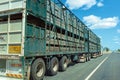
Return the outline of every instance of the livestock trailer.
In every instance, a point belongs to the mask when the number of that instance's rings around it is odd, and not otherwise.
[[[80,62],[82,61],[84,62],[90,60],[90,58],[95,56],[95,54],[99,54],[101,50],[99,49],[101,48],[100,43],[100,38],[99,38],[76,16],[62,3],[58,0],[0,0],[0,79],[7,80],[42,80],[46,72],[49,75],[53,75],[57,74],[58,70],[63,71],[65,71],[69,62],[72,61]]]

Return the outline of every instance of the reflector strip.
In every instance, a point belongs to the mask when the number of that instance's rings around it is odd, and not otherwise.
[[[6,76],[16,78],[22,78],[22,75],[20,74],[13,74],[7,73]]]
[[[15,54],[20,54],[21,52],[21,46],[15,46],[11,45],[13,46],[9,46],[9,53],[12,54],[17,53]]]
[[[21,64],[11,64],[12,67],[21,67],[23,65]]]

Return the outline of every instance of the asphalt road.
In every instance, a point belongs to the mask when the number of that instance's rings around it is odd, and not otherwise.
[[[112,53],[109,57],[101,66],[89,80],[120,80],[120,54],[114,53]]]
[[[95,59],[92,59],[92,60],[85,63],[70,64],[70,65],[67,69],[66,71],[62,72],[58,72],[58,74],[54,76],[44,76],[46,77],[42,80],[120,80],[120,54],[114,53],[110,54],[105,54],[102,56]]]

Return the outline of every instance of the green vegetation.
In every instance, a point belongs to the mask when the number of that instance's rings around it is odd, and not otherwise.
[[[120,52],[120,49],[116,50],[119,52]]]
[[[103,50],[104,51],[108,52],[109,51],[111,50],[107,47],[104,47]]]

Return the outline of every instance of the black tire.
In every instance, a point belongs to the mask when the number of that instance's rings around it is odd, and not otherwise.
[[[43,80],[43,76],[44,78],[46,68],[45,67],[45,63],[43,59],[41,58],[39,58],[35,60],[31,66],[31,80]]]
[[[78,58],[76,62],[79,63],[81,62],[81,56],[78,56]]]
[[[58,59],[55,57],[53,57],[50,61],[50,68],[48,70],[48,75],[52,76],[57,74],[59,65]]]
[[[61,71],[65,71],[67,68],[68,64],[68,60],[66,56],[64,56],[60,59],[59,66],[59,70]]]
[[[78,62],[74,59],[75,57],[75,55],[72,55],[71,58],[71,62],[75,63]]]
[[[71,58],[71,62],[76,62],[74,60],[74,56],[72,54]]]
[[[91,59],[91,55],[89,53],[88,60],[89,62]]]
[[[88,56],[86,54],[86,63],[88,60]]]

